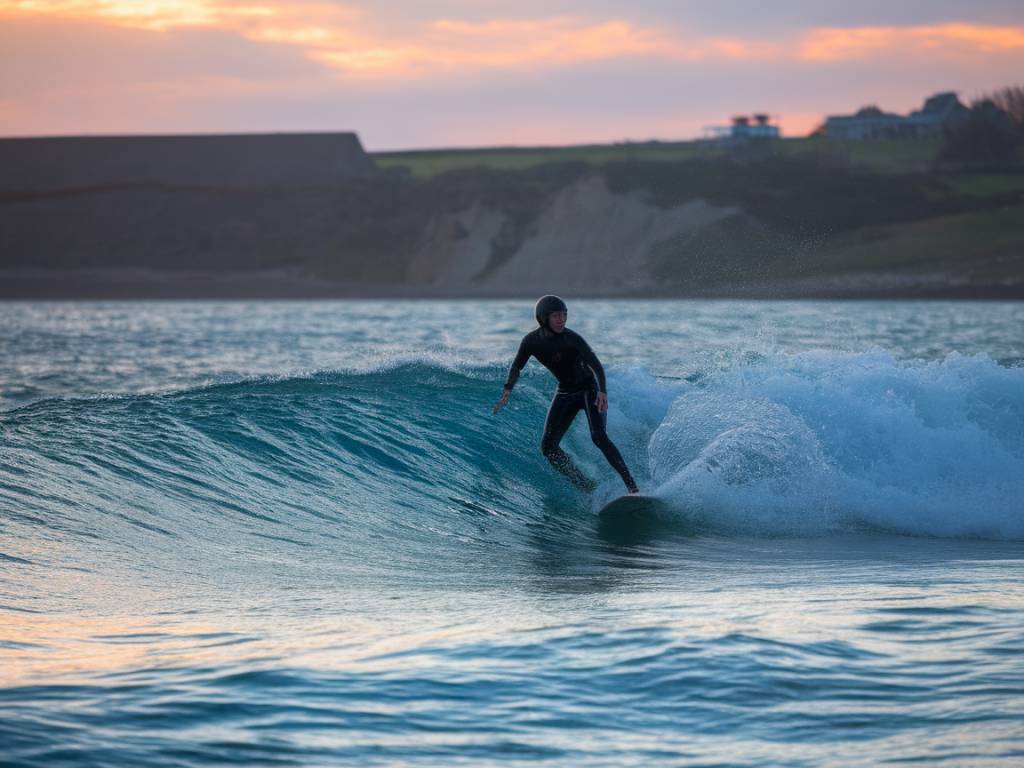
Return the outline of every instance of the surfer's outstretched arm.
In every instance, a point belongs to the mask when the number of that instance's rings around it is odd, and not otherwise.
[[[497,414],[508,402],[510,394],[518,379],[521,371],[528,360],[531,353],[528,347],[527,340],[525,336],[520,345],[516,356],[509,369],[505,384],[504,385],[502,394],[493,409],[492,413]]]
[[[510,394],[510,389],[505,389],[497,402],[493,408],[492,414],[497,414],[508,402]]]

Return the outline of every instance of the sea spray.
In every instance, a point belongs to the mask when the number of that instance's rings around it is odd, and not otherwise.
[[[547,495],[573,494],[540,456],[537,443],[551,386],[543,372],[531,371],[515,394],[512,407],[496,419],[488,408],[500,384],[500,367],[471,368],[405,360],[363,372],[332,372],[222,384],[162,395],[48,400],[3,414],[8,450],[0,470],[0,499],[54,519],[76,519],[74,530],[96,532],[98,516],[126,521],[136,529],[176,536],[230,536],[231,527],[258,524],[292,528],[295,520],[326,517],[361,541],[369,527],[390,538],[389,524],[417,530],[467,535],[448,512],[452,497],[482,504],[523,523],[535,519]],[[818,534],[867,528],[924,536],[1024,537],[1018,500],[1024,496],[1024,369],[1003,367],[985,357],[952,356],[942,361],[900,360],[885,352],[779,355],[749,359],[686,381],[659,379],[640,368],[611,368],[609,430],[645,487],[716,530],[756,534]],[[581,418],[566,439],[566,446],[601,483],[599,502],[622,492],[591,443]]]
[[[1024,497],[1024,369],[1003,367],[984,356],[953,356],[941,361],[899,360],[881,351],[861,354],[817,353],[774,357],[714,373],[677,398],[650,441],[650,461],[659,492],[681,509],[720,529],[768,534],[876,529],[921,536],[1024,538],[1024,523],[1019,500]]]

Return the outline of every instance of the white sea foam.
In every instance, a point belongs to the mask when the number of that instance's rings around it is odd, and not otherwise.
[[[881,351],[857,354],[815,353],[774,357],[715,373],[696,385],[690,385],[675,399],[649,441],[649,460],[656,491],[683,514],[724,529],[766,533],[812,532],[868,527],[916,535],[1022,538],[1024,530],[1024,369],[1003,367],[984,356],[952,356],[937,362],[906,361]]]

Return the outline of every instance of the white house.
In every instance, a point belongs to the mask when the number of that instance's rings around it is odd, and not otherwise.
[[[778,126],[770,124],[771,116],[766,114],[759,113],[751,116],[742,115],[733,117],[731,126],[712,126],[704,128],[707,138],[744,140],[747,139],[776,139],[780,137],[780,131]]]

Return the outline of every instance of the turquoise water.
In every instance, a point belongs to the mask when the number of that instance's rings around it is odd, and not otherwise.
[[[601,526],[595,512],[622,489],[579,423],[564,445],[601,485],[593,496],[578,494],[547,466],[537,447],[553,381],[535,362],[528,366],[505,412],[490,415],[519,337],[532,326],[527,302],[0,303],[0,764],[17,766],[198,765],[605,765],[872,766],[884,764],[1020,765],[1024,753],[1024,305],[1011,303],[570,302],[569,324],[588,339],[608,369],[611,434],[645,490],[666,502],[657,526],[634,530]]]

